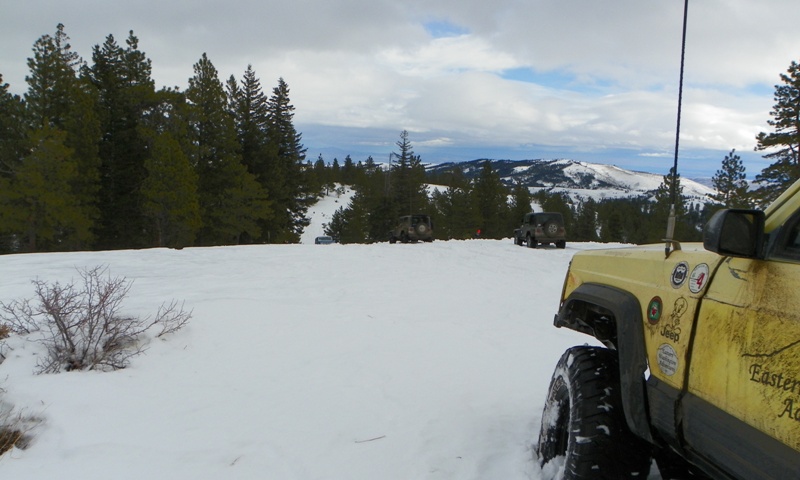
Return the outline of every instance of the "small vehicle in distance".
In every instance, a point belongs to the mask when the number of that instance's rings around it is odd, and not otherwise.
[[[393,230],[389,232],[389,242],[393,244],[399,240],[403,243],[422,241],[429,242],[433,242],[433,223],[429,215],[423,214],[417,214],[400,217],[397,225]]]
[[[525,245],[530,248],[535,248],[539,244],[543,245],[554,244],[558,248],[563,249],[566,245],[566,234],[563,217],[560,213],[552,212],[532,212],[524,215],[522,224],[520,228],[514,230],[514,240],[516,245]]]
[[[317,236],[315,239],[314,243],[317,245],[324,245],[331,244],[335,243],[335,240],[330,236]]]

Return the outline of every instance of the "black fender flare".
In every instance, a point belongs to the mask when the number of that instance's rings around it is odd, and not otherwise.
[[[590,333],[579,325],[577,320],[570,317],[575,302],[599,306],[611,312],[615,318],[617,340],[616,344],[619,360],[621,391],[626,420],[629,427],[636,435],[650,443],[654,442],[650,428],[644,376],[648,366],[641,304],[632,293],[610,286],[590,283],[584,283],[574,290],[562,304],[554,323],[556,327],[566,327],[585,333]]]

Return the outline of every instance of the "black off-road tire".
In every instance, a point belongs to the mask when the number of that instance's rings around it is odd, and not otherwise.
[[[535,238],[529,235],[526,238],[526,244],[528,248],[536,248],[537,246],[537,242]]]
[[[564,249],[566,246],[566,241],[562,240],[555,242],[556,247],[560,249]]]
[[[631,433],[625,420],[620,396],[618,359],[615,351],[600,347],[581,346],[568,349],[562,356],[554,371],[542,417],[542,424],[537,451],[540,465],[544,468],[546,464],[561,457],[563,464],[555,478],[559,480],[647,479],[651,463],[651,450],[648,444]],[[555,470],[555,463],[546,472]]]

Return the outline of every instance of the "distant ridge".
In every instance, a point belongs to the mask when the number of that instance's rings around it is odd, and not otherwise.
[[[477,159],[465,162],[426,165],[426,172],[433,175],[447,173],[456,168],[460,169],[467,178],[472,179],[479,174],[484,163],[488,161],[499,175],[503,183],[510,186],[520,182],[534,191],[545,189],[550,191],[566,193],[576,199],[591,197],[597,199],[607,198],[652,197],[663,180],[663,175],[627,170],[611,165],[590,163],[566,159],[497,160],[487,159]],[[681,177],[682,194],[692,200],[703,201],[716,192],[713,189],[696,181]]]

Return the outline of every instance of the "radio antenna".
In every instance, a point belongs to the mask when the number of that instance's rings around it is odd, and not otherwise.
[[[673,240],[676,220],[676,216],[675,207],[677,199],[677,176],[680,132],[684,71],[686,38],[687,26],[688,0],[685,0],[684,9],[682,38],[678,101],[677,120],[673,167],[670,173],[671,177],[670,208],[665,243],[665,255],[669,256],[671,247],[674,246],[677,250],[681,247]]]

